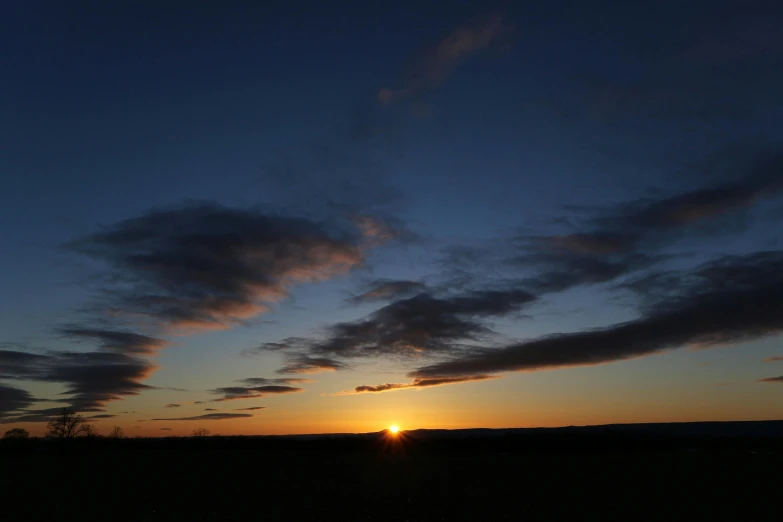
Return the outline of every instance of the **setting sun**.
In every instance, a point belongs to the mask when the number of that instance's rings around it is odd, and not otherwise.
[[[389,431],[394,434],[398,433],[399,431],[399,427],[396,425],[392,425],[389,427]]]

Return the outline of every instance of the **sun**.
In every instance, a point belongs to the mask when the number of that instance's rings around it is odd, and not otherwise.
[[[389,432],[391,432],[393,434],[397,434],[399,431],[399,427],[396,425],[391,425],[389,428]]]

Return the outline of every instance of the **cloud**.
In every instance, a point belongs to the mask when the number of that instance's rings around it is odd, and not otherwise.
[[[234,410],[236,411],[254,411],[259,410],[266,409],[266,407],[256,406],[258,407],[254,407],[240,408]]]
[[[217,409],[213,408],[205,408],[205,411],[218,411]]]
[[[179,404],[173,403],[169,403],[171,404],[167,404],[163,407],[168,408],[178,408],[182,406]]]
[[[771,383],[783,383],[783,376],[779,376],[777,377],[771,377],[762,379],[758,382]]]
[[[242,418],[248,418],[254,416],[251,414],[219,413],[212,413],[210,414],[205,414],[191,417],[171,418],[153,418],[152,421],[196,421],[207,420],[209,421],[226,420]]]
[[[743,168],[749,169],[739,179],[716,187],[703,188],[687,191],[668,197],[630,201],[612,207],[587,220],[587,231],[561,235],[519,237],[516,245],[524,253],[510,258],[507,263],[516,267],[539,270],[537,274],[522,281],[521,286],[537,293],[558,292],[577,286],[608,282],[652,266],[665,258],[658,253],[663,246],[689,233],[719,233],[725,230],[735,230],[741,216],[739,212],[751,207],[762,199],[780,195],[783,190],[783,156],[757,158]]]
[[[152,388],[141,383],[157,368],[145,360],[125,354],[109,352],[90,352],[86,353],[57,351],[53,351],[37,354],[7,350],[0,350],[0,377],[7,379],[17,379],[61,383],[67,388],[63,394],[69,396],[56,402],[68,402],[75,410],[84,412],[101,411],[105,404],[132,395],[138,395],[141,391]]]
[[[335,395],[349,395],[365,393],[378,393],[390,391],[396,391],[404,389],[419,389],[423,388],[468,382],[485,380],[498,378],[497,376],[483,375],[467,375],[469,376],[428,378],[419,378],[415,379],[410,383],[386,383],[378,385],[364,385],[355,387],[354,390],[339,392]]]
[[[378,301],[389,300],[407,297],[425,290],[425,285],[421,282],[406,280],[378,280],[373,282],[368,290],[347,300],[353,304],[360,304]]]
[[[36,400],[33,396],[26,391],[18,388],[5,385],[0,382],[0,420],[6,417],[10,414],[14,414],[24,409],[33,404]]]
[[[88,420],[96,420],[112,418],[116,417],[116,415],[110,414],[98,414],[100,415],[95,415],[87,417]]]
[[[167,341],[149,336],[127,331],[70,326],[56,329],[62,336],[76,341],[98,341],[101,351],[113,352],[132,355],[152,355],[168,345]]]
[[[378,98],[381,103],[389,103],[414,96],[423,92],[437,87],[443,83],[459,63],[475,52],[488,47],[499,39],[507,30],[498,16],[487,18],[472,26],[456,28],[434,46],[427,49],[415,58],[412,64],[405,73],[402,86],[398,89],[383,88],[378,91]]]
[[[554,335],[514,344],[498,349],[485,349],[480,352],[422,367],[411,373],[411,377],[420,378],[468,375],[514,371],[532,371],[573,366],[592,365],[650,355],[685,346],[701,348],[747,341],[780,333],[783,329],[783,279],[783,251],[771,251],[742,256],[728,256],[702,265],[694,271],[681,273],[678,283],[666,298],[650,304],[638,319],[608,327],[567,334]]]
[[[384,355],[408,355],[435,352],[447,352],[453,350],[455,342],[479,338],[492,333],[482,320],[492,317],[503,316],[517,312],[536,300],[535,296],[527,291],[512,288],[504,290],[489,290],[473,291],[446,297],[437,297],[430,293],[422,293],[412,297],[395,301],[379,309],[360,321],[335,324],[329,328],[327,339],[313,340],[297,348],[307,350],[311,356],[334,356],[347,358]]]
[[[222,387],[211,390],[211,393],[224,396],[213,401],[218,402],[265,397],[269,395],[301,392],[305,389],[289,385],[305,382],[308,380],[295,378],[291,379],[287,378],[274,379],[262,378],[248,378],[240,381],[241,386],[236,386]]]
[[[112,282],[106,289],[107,308],[121,314],[142,317],[155,325],[175,329],[224,329],[265,312],[269,305],[287,296],[293,284],[322,281],[344,273],[364,262],[360,246],[361,232],[328,233],[322,225],[308,220],[263,213],[254,209],[240,209],[205,203],[185,205],[174,209],[152,211],[138,217],[122,221],[104,231],[69,242],[67,248],[107,263]]]
[[[767,363],[775,362],[779,362],[783,361],[783,356],[773,356],[765,359],[764,362],[769,362]]]
[[[160,428],[160,431],[172,431],[172,429],[170,428]]]
[[[276,372],[280,374],[310,374],[328,371],[335,371],[345,368],[344,364],[334,359],[325,357],[312,357],[305,355],[300,355],[289,358],[288,363]]]

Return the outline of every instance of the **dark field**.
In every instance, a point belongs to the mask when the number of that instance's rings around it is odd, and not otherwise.
[[[440,441],[393,444],[377,441],[358,443],[304,441],[277,444],[234,439],[196,441],[181,439],[163,443],[126,441],[20,448],[3,447],[1,482],[3,520],[131,520],[138,521],[205,520],[378,521],[515,520],[746,520],[779,518],[782,457],[778,444],[731,444],[703,449],[655,448],[636,451],[598,447],[556,450],[563,441],[543,447],[540,452],[530,448],[508,452],[508,442],[485,440],[457,444]]]

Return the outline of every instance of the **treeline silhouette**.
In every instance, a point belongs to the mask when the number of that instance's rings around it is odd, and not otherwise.
[[[360,452],[415,455],[419,453],[472,454],[613,454],[721,452],[751,452],[783,454],[783,421],[744,423],[692,423],[602,426],[546,429],[472,430],[418,430],[393,434],[387,431],[361,434],[269,436],[230,436],[210,435],[207,429],[196,428],[189,437],[126,437],[121,428],[116,427],[106,436],[98,436],[96,429],[83,429],[87,422],[74,412],[64,411],[61,416],[49,423],[48,437],[31,438],[11,429],[0,443],[0,451],[139,451],[143,450],[196,452],[219,451],[321,452],[338,453]]]

